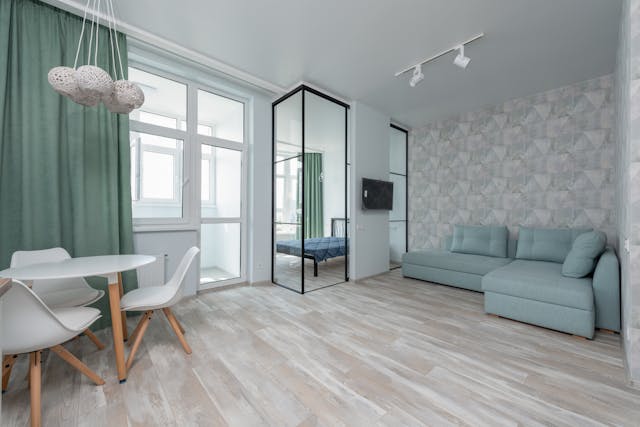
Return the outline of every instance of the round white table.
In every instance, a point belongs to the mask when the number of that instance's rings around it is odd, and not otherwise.
[[[123,293],[121,272],[132,270],[155,261],[155,257],[144,255],[106,255],[104,256],[78,257],[56,262],[39,263],[16,268],[10,268],[0,272],[0,278],[6,278],[27,281],[50,279],[59,279],[94,276],[106,277],[108,281],[108,288],[114,345],[114,350],[119,379],[121,383],[126,381],[127,375],[124,354],[124,340],[127,334],[125,318],[125,313],[120,311],[120,299]]]

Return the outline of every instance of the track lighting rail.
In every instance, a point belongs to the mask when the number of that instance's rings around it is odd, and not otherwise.
[[[463,46],[471,43],[483,37],[484,37],[484,33],[481,33],[465,41],[456,44],[450,48],[442,51],[416,64],[410,66],[396,73],[394,77],[398,77],[402,75],[415,69],[418,67],[430,62],[458,49],[461,45]]]

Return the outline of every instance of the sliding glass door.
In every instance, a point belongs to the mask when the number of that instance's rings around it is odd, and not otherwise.
[[[308,292],[344,282],[348,279],[347,163],[347,105],[306,86],[301,86],[273,104],[273,241],[272,281],[300,293]]]

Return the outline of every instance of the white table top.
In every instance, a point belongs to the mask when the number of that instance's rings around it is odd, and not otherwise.
[[[144,255],[108,255],[104,256],[78,257],[56,262],[51,262],[27,265],[19,268],[10,268],[0,272],[0,277],[9,278],[20,280],[35,280],[58,279],[106,275],[135,269],[141,266],[154,262],[156,258],[152,256]]]

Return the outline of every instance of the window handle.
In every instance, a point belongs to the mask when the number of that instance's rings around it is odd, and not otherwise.
[[[189,184],[190,180],[191,179],[187,178],[183,180],[182,186],[183,190],[185,186],[186,187]]]

